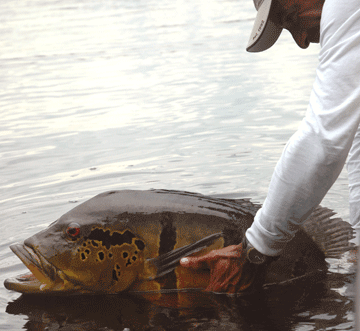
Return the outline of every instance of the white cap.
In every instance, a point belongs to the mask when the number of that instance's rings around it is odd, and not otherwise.
[[[277,40],[281,33],[283,28],[282,28],[278,14],[275,9],[276,9],[275,1],[271,0],[253,0],[255,7],[258,12],[254,24],[250,37],[246,50],[250,52],[258,52],[263,51],[271,47]]]

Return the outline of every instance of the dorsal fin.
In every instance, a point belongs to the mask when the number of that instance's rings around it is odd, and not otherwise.
[[[349,241],[354,238],[354,232],[350,224],[344,221],[340,218],[330,218],[336,214],[334,211],[319,205],[307,219],[302,226],[307,234],[311,237],[324,253],[327,258],[340,258],[343,253],[355,248],[355,245]]]

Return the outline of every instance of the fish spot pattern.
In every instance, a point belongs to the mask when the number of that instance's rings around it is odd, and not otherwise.
[[[120,266],[117,264],[116,264],[112,272],[112,276],[113,280],[118,281],[120,276],[121,276]]]
[[[78,248],[77,251],[78,252],[79,252],[80,257],[82,261],[84,261],[88,259],[91,254],[91,250],[88,248],[84,248],[87,247],[86,243],[83,243],[82,248]]]
[[[114,264],[110,276],[115,283],[119,283],[121,278],[122,277],[126,277],[128,271],[135,270],[142,265],[145,243],[139,238],[134,235],[130,230],[118,231],[114,231],[106,228],[98,227],[93,227],[89,235],[84,238],[85,244],[80,249],[80,256],[83,261],[87,260],[86,251],[91,251],[90,254],[94,254],[88,262],[100,264],[109,259],[112,259]]]
[[[91,233],[86,239],[99,241],[103,247],[104,245],[108,250],[112,246],[120,246],[126,243],[131,245],[134,238],[135,240],[135,244],[139,250],[143,250],[146,246],[142,240],[136,238],[134,234],[128,230],[124,231],[124,233],[114,231],[111,235],[110,230],[103,231],[105,230],[96,228],[91,231]]]
[[[90,261],[101,262],[105,260],[107,256],[105,252],[100,248],[98,243],[96,241],[92,240],[92,241],[88,240],[87,242],[82,243],[81,247],[77,248],[77,253],[78,251],[81,261],[87,261],[90,256],[94,257]],[[114,255],[113,254],[110,249],[108,253],[109,258],[110,258]],[[90,247],[93,246],[93,248]]]
[[[119,280],[117,276],[116,270],[114,269],[112,273],[112,276],[113,280],[118,281]]]
[[[84,241],[78,249],[81,260],[86,263],[94,263],[98,265],[102,264],[107,260],[113,260],[113,267],[109,275],[116,284],[123,284],[124,277],[128,277],[128,272],[132,273],[142,265],[145,246],[145,244],[141,239],[137,237],[129,230],[125,230],[122,232],[96,226],[92,228],[90,234],[86,237],[84,237]]]
[[[138,248],[138,249],[142,251],[145,247],[145,243],[144,245],[143,241],[139,240],[135,240],[135,244]]]

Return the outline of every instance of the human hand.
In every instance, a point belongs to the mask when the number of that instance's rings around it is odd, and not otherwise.
[[[180,260],[180,265],[187,268],[201,269],[210,268],[210,280],[206,291],[215,292],[237,293],[247,290],[253,283],[257,272],[257,266],[248,261],[244,250],[242,244],[239,244],[212,251],[200,257],[185,257]]]

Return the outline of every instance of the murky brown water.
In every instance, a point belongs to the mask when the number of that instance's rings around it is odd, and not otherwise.
[[[224,197],[237,198],[248,197],[257,202],[263,202],[273,168],[289,136],[294,132],[306,110],[317,61],[318,45],[302,51],[293,43],[288,33],[284,32],[275,48],[261,54],[246,53],[245,48],[255,13],[251,0],[225,1],[207,0],[183,1],[143,0],[37,1],[19,1],[3,0],[0,4],[1,27],[0,42],[0,110],[0,204],[0,284],[8,277],[27,270],[7,246],[42,229],[72,207],[98,193],[111,189],[138,189],[161,188],[183,190]],[[287,286],[267,293],[266,297],[247,300],[205,295],[204,304],[181,309],[159,307],[136,297],[111,297],[46,299],[24,298],[0,286],[0,329],[5,330],[103,330],[275,330],[353,330],[353,267],[344,260],[340,264],[333,261],[326,279]],[[348,220],[347,176],[344,172],[322,203]]]

